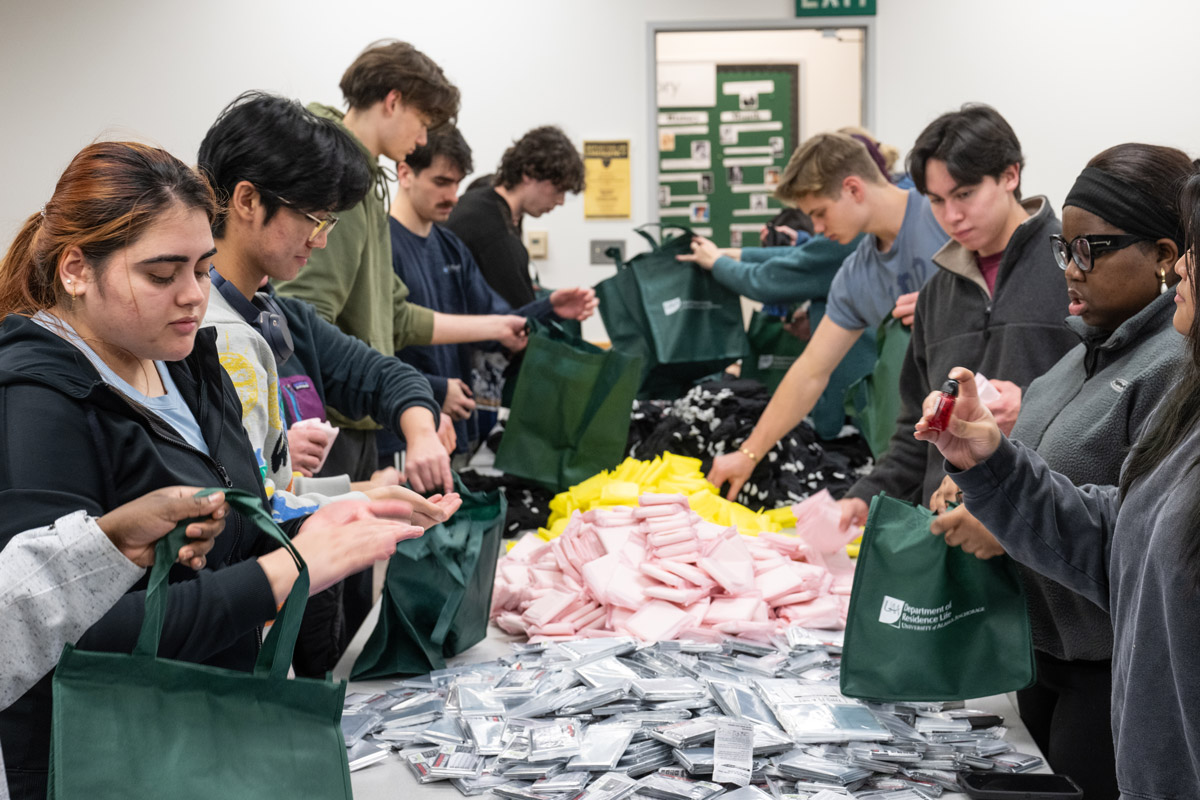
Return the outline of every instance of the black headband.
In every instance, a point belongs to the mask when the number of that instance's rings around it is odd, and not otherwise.
[[[1144,236],[1154,240],[1165,238],[1174,240],[1182,253],[1184,246],[1184,234],[1179,219],[1168,210],[1168,204],[1147,194],[1113,175],[1095,167],[1086,167],[1079,176],[1064,202],[1064,206],[1075,206],[1091,213],[1129,234]]]

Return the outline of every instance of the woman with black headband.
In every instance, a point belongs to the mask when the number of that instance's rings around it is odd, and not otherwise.
[[[1063,232],[1048,242],[1066,278],[1070,300],[1068,324],[1083,341],[1027,389],[1012,438],[1037,451],[1048,465],[1077,484],[1116,485],[1124,458],[1147,417],[1172,384],[1183,354],[1182,341],[1173,327],[1175,263],[1184,246],[1177,198],[1179,189],[1192,171],[1192,162],[1178,149],[1142,144],[1123,144],[1106,150],[1091,160],[1067,195],[1062,214]],[[1038,682],[1017,694],[1020,715],[1053,768],[1076,779],[1088,799],[1118,797],[1110,722],[1113,636],[1109,614],[1089,599],[1023,566],[1036,655]],[[1005,551],[989,531],[963,507],[939,516],[934,529],[948,541],[984,559]],[[939,512],[957,495],[958,487],[948,477],[930,504]]]

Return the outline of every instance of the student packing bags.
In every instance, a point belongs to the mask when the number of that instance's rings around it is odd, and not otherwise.
[[[307,797],[348,798],[352,796],[344,738],[340,725],[346,683],[287,677],[295,641],[308,596],[309,578],[304,561],[253,494],[226,488],[226,501],[289,552],[301,572],[267,636],[252,673],[166,659],[156,656],[170,593],[166,578],[184,538],[185,522],[158,543],[147,591],[144,623],[132,654],[81,651],[67,644],[53,678],[52,730],[48,797],[58,800],[158,797],[186,800],[222,797],[250,799]]]
[[[530,335],[512,393],[511,410],[495,460],[495,468],[559,492],[604,470],[614,467],[624,459],[633,401],[637,390],[641,364],[638,357],[592,345],[568,333],[555,324],[529,320]]]
[[[378,622],[353,667],[352,679],[356,680],[425,673],[446,667],[445,658],[462,652],[485,638],[491,607],[492,591],[507,507],[502,491],[472,493],[455,477],[455,489],[462,497],[462,505],[449,521],[427,529],[423,536],[400,542],[388,564]]]
[[[853,582],[841,666],[841,691],[845,696],[881,701],[942,701],[978,698],[1025,688],[1035,680],[1033,647],[1023,588],[1015,565],[1006,554],[983,561],[929,533],[933,512],[881,494],[872,499]]]
[[[738,295],[721,286],[710,273],[676,261],[675,256],[690,252],[692,233],[686,229],[679,235],[660,242],[640,227],[635,231],[650,243],[652,250],[623,263],[618,261],[618,274],[596,285],[600,313],[614,350],[643,358],[642,377],[638,397],[645,399],[676,399],[688,390],[696,380],[721,370],[749,352]]]

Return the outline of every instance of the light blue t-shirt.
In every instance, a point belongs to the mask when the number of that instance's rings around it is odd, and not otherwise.
[[[908,199],[902,227],[888,252],[879,252],[877,238],[873,235],[864,236],[855,251],[843,263],[833,280],[827,300],[826,314],[833,322],[848,330],[874,329],[891,313],[900,295],[918,291],[937,270],[931,258],[950,239],[933,216],[928,200],[914,189],[908,192]]]
[[[164,363],[158,361],[154,363],[164,387],[165,395],[157,397],[146,396],[113,372],[99,356],[66,321],[43,311],[32,316],[33,321],[55,334],[62,334],[84,354],[97,370],[105,382],[139,405],[145,407],[173,428],[187,444],[208,455],[210,451],[193,414],[182,398]]]

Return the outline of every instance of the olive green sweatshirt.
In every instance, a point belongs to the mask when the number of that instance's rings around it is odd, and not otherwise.
[[[329,235],[325,249],[315,249],[296,279],[275,285],[278,293],[303,300],[313,305],[321,317],[337,325],[342,331],[363,341],[382,354],[390,355],[407,346],[431,344],[435,316],[432,310],[407,302],[408,289],[393,271],[388,218],[389,203],[386,174],[359,139],[343,126],[343,113],[333,107],[312,103],[307,110],[340,124],[358,145],[371,167],[374,185],[362,202],[349,210],[338,214],[339,223]],[[331,413],[331,419],[341,427],[378,428],[369,418],[355,423]]]

